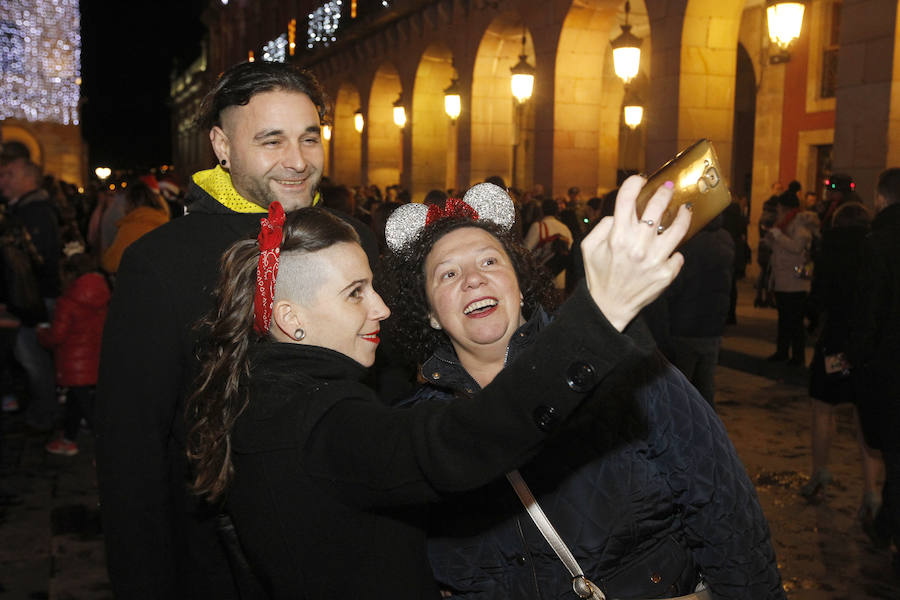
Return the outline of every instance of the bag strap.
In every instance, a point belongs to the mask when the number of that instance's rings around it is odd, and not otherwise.
[[[547,224],[542,221],[539,221],[539,242],[545,241],[549,236],[549,228]]]
[[[506,476],[528,513],[543,536],[567,569],[572,577],[573,590],[581,598],[585,600],[606,600],[605,596],[596,585],[586,578],[580,566],[563,540],[545,514],[518,470],[507,472]]]

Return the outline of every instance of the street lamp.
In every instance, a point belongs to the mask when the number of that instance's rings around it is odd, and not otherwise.
[[[362,113],[361,108],[355,111],[354,116],[354,127],[357,132],[360,133],[363,131],[365,121]]]
[[[97,167],[95,170],[95,174],[100,181],[105,181],[111,174],[111,169],[108,167]]]
[[[638,73],[640,65],[641,46],[642,40],[630,32],[632,27],[628,22],[630,10],[630,2],[626,1],[625,6],[625,24],[620,26],[622,31],[612,42],[614,69],[617,76],[621,78],[627,85]]]
[[[643,104],[638,95],[631,89],[627,89],[623,103],[624,109],[624,121],[627,126],[633,130],[641,124],[644,110]]]
[[[526,37],[523,29],[522,42],[522,54],[519,55],[519,62],[511,68],[511,88],[512,94],[521,105],[531,97],[533,91],[535,75],[535,68],[527,62],[527,56],[525,51]]]
[[[805,8],[805,2],[796,0],[787,1],[781,0],[767,0],[767,6],[766,11],[769,37],[771,42],[779,49],[779,53],[771,56],[769,61],[773,64],[783,63],[790,60],[789,48],[800,36]]]
[[[444,90],[444,108],[445,112],[449,117],[454,123],[461,113],[461,97],[458,86],[458,78],[452,78],[450,86]]]
[[[405,109],[402,98],[402,92],[393,104],[393,118],[394,122],[399,128],[403,128],[407,121]]]
[[[322,126],[322,135],[324,139],[324,140],[329,141],[331,140],[332,134],[332,129],[330,125],[326,124]]]

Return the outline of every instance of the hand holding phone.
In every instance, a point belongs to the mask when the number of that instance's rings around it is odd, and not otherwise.
[[[667,181],[671,181],[674,185],[671,201],[657,224],[658,231],[663,231],[670,226],[682,204],[687,205],[693,212],[691,223],[687,233],[682,240],[682,244],[711,221],[731,203],[730,192],[722,180],[718,159],[714,148],[709,140],[702,139],[678,154],[650,176],[636,199],[637,218],[642,219],[648,202],[657,189]]]

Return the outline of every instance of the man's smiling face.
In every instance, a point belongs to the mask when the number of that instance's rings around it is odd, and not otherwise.
[[[225,159],[234,187],[244,198],[266,208],[274,201],[280,201],[286,212],[311,205],[322,174],[324,163],[324,153],[321,138],[319,116],[315,106],[308,96],[300,92],[277,90],[255,94],[246,105],[229,107],[221,113],[221,126],[214,127],[209,135],[218,158]]]

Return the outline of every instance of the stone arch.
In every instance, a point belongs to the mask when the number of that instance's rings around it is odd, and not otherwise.
[[[471,159],[470,182],[477,183],[492,175],[500,175],[512,187],[531,188],[533,173],[527,166],[533,164],[534,150],[534,100],[529,100],[519,109],[510,91],[511,67],[517,63],[522,52],[523,31],[525,38],[525,52],[531,65],[536,66],[536,58],[531,34],[523,25],[522,16],[513,12],[507,12],[496,17],[487,28],[480,41],[473,68],[471,119]],[[518,146],[517,159],[513,158],[514,146]],[[517,120],[522,124],[516,128]]]
[[[435,42],[428,46],[422,54],[417,67],[413,89],[411,129],[412,139],[411,194],[414,201],[421,201],[430,189],[456,188],[456,158],[457,154],[456,133],[457,125],[448,118],[444,111],[443,91],[449,86],[455,74],[452,51],[442,42]]]
[[[713,0],[688,0],[683,21],[678,96],[678,122],[677,145],[679,150],[704,137],[710,139],[715,145],[723,172],[731,174],[732,158],[732,144],[738,38],[745,1],[725,2]]]
[[[356,87],[352,83],[344,82],[339,87],[335,102],[334,115],[334,121],[331,144],[332,158],[330,173],[335,183],[351,186],[362,184],[361,151],[362,147],[361,136],[354,128],[354,114],[360,107],[360,95]]]
[[[12,124],[8,122],[4,122],[0,127],[0,141],[4,142],[15,141],[20,142],[26,146],[30,153],[32,161],[37,164],[43,164],[43,154],[40,142],[30,130],[23,126]]]
[[[367,113],[368,175],[368,183],[376,185],[383,189],[390,185],[399,184],[402,167],[402,132],[393,121],[393,105],[402,91],[402,87],[399,75],[395,67],[390,63],[385,63],[376,70],[371,89]]]

